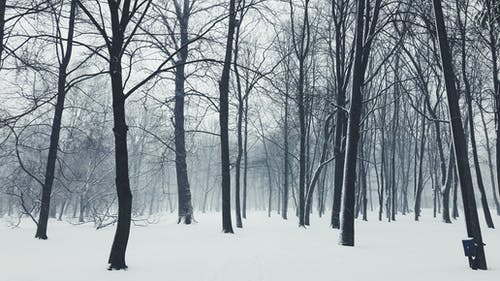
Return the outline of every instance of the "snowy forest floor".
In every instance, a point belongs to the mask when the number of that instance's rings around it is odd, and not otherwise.
[[[284,222],[276,213],[270,219],[264,212],[249,212],[243,229],[235,229],[236,235],[221,234],[220,213],[194,214],[199,223],[189,226],[177,225],[174,213],[161,218],[158,223],[144,227],[132,226],[127,257],[128,271],[106,271],[106,263],[115,228],[111,226],[96,231],[92,224],[74,225],[54,220],[49,221],[49,240],[41,241],[34,238],[35,227],[31,221],[24,220],[18,228],[10,228],[4,219],[0,221],[0,281],[136,281],[140,280],[211,281],[228,281],[353,280],[406,280],[476,280],[481,281],[500,280],[500,230],[489,229],[482,223],[482,228],[489,271],[474,271],[468,268],[467,260],[464,256],[461,241],[466,235],[462,216],[452,224],[443,224],[439,218],[433,219],[431,210],[423,210],[422,222],[413,222],[413,214],[398,217],[396,222],[378,222],[375,213],[370,214],[368,223],[358,220],[356,224],[356,246],[352,248],[339,246],[337,242],[339,231],[329,228],[329,215],[320,219],[313,215],[311,227],[299,230],[295,216]],[[495,224],[500,228],[500,217],[495,216]]]

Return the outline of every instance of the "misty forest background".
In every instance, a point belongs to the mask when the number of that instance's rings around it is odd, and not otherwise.
[[[173,213],[182,224],[196,222],[196,213],[222,211],[222,231],[234,233],[233,225],[243,227],[249,210],[264,210],[270,215],[298,221],[300,226],[310,225],[310,216],[329,216],[332,228],[341,228],[341,245],[354,246],[354,219],[396,221],[401,214],[420,219],[422,208],[429,208],[447,224],[464,215],[467,225],[467,235],[481,242],[478,215],[493,229],[492,216],[500,215],[500,133],[499,126],[500,102],[499,63],[500,0],[396,1],[366,0],[232,0],[228,1],[170,0],[0,0],[0,215],[17,224],[22,217],[29,217],[37,226],[36,238],[47,239],[49,217],[74,223],[92,223],[98,228],[118,224],[109,262],[112,269],[126,268],[125,255],[131,222],[145,224],[158,214]]]

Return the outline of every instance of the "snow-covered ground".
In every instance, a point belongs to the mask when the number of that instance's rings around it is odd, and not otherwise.
[[[372,281],[409,280],[475,280],[479,281],[500,280],[500,231],[482,228],[489,271],[474,271],[468,268],[467,259],[463,255],[461,240],[465,235],[463,217],[452,224],[441,223],[440,219],[433,219],[429,210],[424,210],[422,222],[414,222],[411,216],[399,216],[397,223],[378,222],[374,213],[369,218],[369,222],[356,221],[356,248],[338,246],[338,230],[329,229],[329,217],[321,219],[312,216],[312,226],[306,229],[298,229],[295,217],[284,222],[276,213],[269,219],[265,213],[255,212],[249,213],[243,229],[237,229],[234,235],[220,233],[220,214],[196,214],[197,224],[189,226],[176,224],[175,215],[166,216],[158,223],[146,227],[136,226],[132,228],[127,255],[128,271],[106,271],[106,262],[114,232],[114,226],[97,231],[89,224],[75,226],[63,222],[49,221],[49,241],[34,240],[35,226],[26,220],[17,228],[9,228],[4,220],[0,222],[0,281],[141,281],[169,280],[176,281],[273,281],[368,280]],[[500,217],[495,217],[495,224],[500,227]]]

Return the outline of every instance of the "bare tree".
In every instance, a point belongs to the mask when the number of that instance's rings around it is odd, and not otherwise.
[[[236,19],[236,0],[229,0],[229,6],[228,29],[224,62],[224,65],[219,83],[220,104],[219,109],[220,132],[221,146],[221,150],[222,202],[222,231],[225,233],[233,233],[231,217],[231,210],[230,203],[231,199],[230,192],[231,185],[230,184],[229,136],[228,121],[229,113],[228,109],[229,101],[229,89],[230,71],[232,59],[234,35],[236,26],[239,23]]]
[[[57,97],[51,131],[49,150],[46,167],[45,178],[42,187],[42,196],[38,223],[35,237],[41,239],[47,239],[47,226],[49,214],[52,189],[53,186],[60,132],[66,94],[68,90],[68,86],[66,81],[67,71],[71,58],[73,46],[74,29],[77,6],[76,0],[71,0],[70,9],[67,38],[60,38],[61,31],[59,23],[56,24],[57,28],[57,32],[56,41],[58,45],[56,48],[60,48],[61,56],[58,71]],[[60,20],[61,14],[54,13],[56,23]],[[51,7],[54,12],[59,8]]]
[[[440,0],[433,0],[433,4],[435,17],[435,21],[439,44],[444,77],[446,84],[446,89],[451,126],[455,151],[455,157],[456,159],[461,190],[468,236],[474,239],[477,246],[477,251],[476,258],[469,257],[470,267],[486,270],[487,266],[484,251],[484,246],[481,233],[477,211],[475,199],[466,143],[466,139],[462,123],[456,88],[451,56],[444,21],[444,17]]]

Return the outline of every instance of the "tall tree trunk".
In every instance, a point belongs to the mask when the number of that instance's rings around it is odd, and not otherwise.
[[[462,194],[467,232],[468,236],[474,239],[477,244],[477,253],[475,259],[469,258],[470,267],[486,270],[487,268],[483,242],[480,227],[473,188],[472,178],[468,158],[467,146],[465,141],[466,139],[462,123],[457,93],[455,83],[455,76],[453,72],[453,66],[444,22],[444,18],[440,0],[433,0],[436,27],[441,54],[443,72],[446,84],[446,90],[451,124],[451,128],[454,144],[456,161]]]
[[[219,83],[220,105],[219,111],[220,127],[221,151],[221,174],[222,208],[222,231],[225,233],[233,233],[231,217],[231,209],[230,205],[231,201],[230,190],[231,192],[230,177],[230,159],[228,125],[229,109],[228,111],[229,99],[229,88],[230,70],[232,59],[234,33],[236,25],[236,9],[235,0],[229,0],[229,20],[225,54],[224,65]]]
[[[298,193],[299,201],[299,226],[304,226],[305,224],[304,220],[305,208],[305,196],[306,174],[306,140],[307,136],[306,127],[306,116],[304,86],[304,60],[300,58],[299,69],[299,79],[298,92],[299,90],[298,99],[299,125],[300,130],[299,159],[299,195]]]
[[[363,37],[364,15],[365,4],[363,0],[358,0],[356,9],[355,46],[355,51],[353,75],[351,101],[349,112],[346,147],[346,151],[344,168],[343,187],[343,196],[342,213],[340,240],[340,244],[346,246],[354,246],[354,221],[355,189],[357,153],[358,142],[360,134],[359,130],[362,104],[362,87],[364,79],[363,58]]]
[[[188,34],[188,30],[190,14],[190,5],[189,0],[184,0],[182,11],[179,4],[176,3],[176,12],[180,28],[180,44],[181,48],[178,53],[178,58],[175,69],[175,94],[174,117],[174,125],[176,168],[176,172],[178,195],[178,223],[191,224],[193,213],[191,194],[189,183],[186,159],[185,134],[184,121],[185,89],[185,66],[188,56],[188,45],[189,41]]]
[[[76,0],[72,0],[71,4],[68,29],[66,47],[63,57],[59,66],[58,75],[58,90],[50,139],[49,150],[46,167],[44,182],[42,188],[42,194],[39,217],[35,237],[41,239],[47,239],[47,226],[50,208],[50,201],[54,178],[57,155],[62,118],[66,93],[66,85],[67,69],[71,58],[73,43],[74,26],[76,14]],[[57,38],[62,42],[63,38]]]
[[[244,108],[244,98],[242,92],[241,80],[240,77],[238,63],[239,47],[240,25],[244,15],[243,10],[240,10],[240,23],[236,27],[235,33],[234,52],[234,68],[235,76],[237,87],[238,109],[237,120],[237,156],[235,164],[235,207],[236,223],[236,227],[241,228],[243,227],[242,221],[241,210],[240,182],[241,174],[241,162],[243,155],[243,140],[242,131]]]
[[[349,78],[349,72],[345,72],[345,68],[351,66],[351,62],[346,66],[346,49],[345,51],[346,39],[345,22],[347,17],[346,12],[345,5],[347,5],[346,1],[332,1],[332,14],[335,26],[335,58],[336,94],[336,102],[339,107],[336,114],[336,118],[333,153],[335,157],[334,170],[333,201],[331,219],[331,228],[340,229],[340,213],[342,194],[343,179],[345,156],[345,140],[347,128],[347,114],[344,109],[346,104],[346,93],[347,81]]]
[[[308,130],[306,121],[308,98],[305,91],[306,77],[306,60],[308,56],[310,45],[309,3],[309,0],[305,0],[304,5],[302,22],[300,25],[300,29],[296,32],[295,22],[294,5],[293,1],[289,0],[290,10],[290,15],[292,31],[293,43],[295,54],[298,60],[298,71],[297,94],[296,100],[298,109],[299,133],[300,137],[299,144],[299,183],[298,198],[299,204],[298,209],[299,223],[299,227],[304,227],[305,225],[304,219],[305,209],[305,196],[307,165],[308,154],[307,143]]]
[[[397,140],[397,136],[399,129],[399,94],[400,96],[399,87],[399,73],[396,73],[396,83],[395,87],[394,96],[395,101],[394,102],[393,123],[392,134],[391,161],[391,200],[392,198],[391,205],[391,220],[394,221],[396,220],[397,206],[397,193],[396,172],[397,174],[396,167],[396,154]],[[400,70],[399,69],[399,55],[396,60],[396,71]]]
[[[114,51],[111,55],[110,66],[113,104],[114,134],[115,150],[116,188],[118,200],[118,222],[108,262],[110,270],[113,269],[119,270],[128,268],[125,261],[125,255],[130,231],[132,204],[132,195],[130,186],[128,164],[128,155],[127,134],[128,128],[126,124],[125,99],[123,92],[121,56],[121,44],[117,44],[113,50]]]

